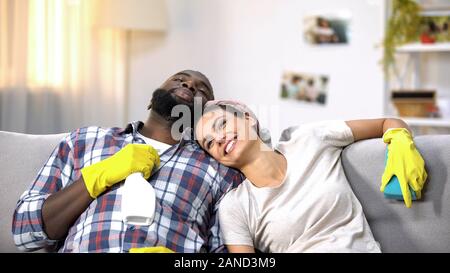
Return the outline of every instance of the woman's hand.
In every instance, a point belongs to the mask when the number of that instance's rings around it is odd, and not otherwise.
[[[408,208],[411,207],[412,197],[411,199],[410,187],[416,193],[417,199],[421,199],[421,191],[427,178],[427,173],[425,169],[425,162],[417,149],[408,130],[404,128],[394,128],[386,131],[383,136],[384,142],[388,144],[388,157],[380,189],[383,193],[386,186],[394,174],[398,178],[405,204]]]

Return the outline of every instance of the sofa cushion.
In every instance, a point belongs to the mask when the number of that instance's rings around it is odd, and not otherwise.
[[[46,135],[31,135],[7,132],[0,131],[0,147],[1,151],[0,156],[0,174],[1,172],[0,187],[1,200],[0,213],[1,218],[0,225],[0,252],[19,252],[19,250],[15,247],[11,231],[12,217],[17,202],[20,196],[35,179],[40,169],[48,159],[53,150],[66,134]]]
[[[415,138],[415,142],[425,161],[428,174],[428,179],[422,192],[422,200],[413,201],[411,209],[406,208],[403,202],[385,198],[379,190],[385,162],[385,150],[386,146],[381,139],[376,139],[361,141],[353,144],[344,149],[342,156],[342,163],[352,188],[362,205],[366,216],[375,238],[380,244],[383,252],[450,252],[450,177],[449,173],[450,167],[450,135],[435,135],[431,136],[419,136]]]

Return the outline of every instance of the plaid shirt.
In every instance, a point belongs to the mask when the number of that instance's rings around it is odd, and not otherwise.
[[[218,214],[218,203],[224,194],[244,180],[242,174],[235,170],[221,165],[205,153],[191,137],[192,130],[184,131],[182,140],[163,153],[160,157],[161,163],[148,180],[155,189],[157,200],[154,222],[149,226],[126,225],[122,220],[121,209],[121,195],[123,183],[118,183],[94,200],[80,216],[69,230],[64,242],[50,240],[44,232],[41,212],[44,201],[52,194],[69,185],[81,177],[81,169],[109,157],[130,143],[146,143],[135,135],[143,122],[134,122],[125,129],[113,128],[86,127],[79,129],[65,137],[55,149],[47,162],[39,172],[37,177],[28,190],[24,192],[17,204],[13,219],[12,228],[15,244],[22,250],[33,250],[49,246],[55,246],[59,252],[126,252],[133,247],[164,246],[176,252],[226,252],[219,229]]]

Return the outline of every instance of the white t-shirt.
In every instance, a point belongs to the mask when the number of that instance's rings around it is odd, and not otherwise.
[[[144,136],[138,132],[137,131],[137,136],[143,140],[144,140],[145,143],[152,146],[158,153],[159,156],[171,147],[171,145],[158,141],[155,140]]]
[[[343,147],[354,142],[351,130],[344,121],[327,121],[302,125],[292,133],[290,140],[278,144],[275,148],[286,156],[288,166],[285,179],[279,186],[258,188],[253,185],[248,179],[227,194],[220,203],[219,214],[222,233],[226,244],[233,245],[250,245],[264,252],[380,252],[379,244],[375,241],[362,209],[361,205],[352,191],[343,170],[340,156]]]

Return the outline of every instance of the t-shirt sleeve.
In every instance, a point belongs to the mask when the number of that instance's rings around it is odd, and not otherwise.
[[[353,134],[349,126],[344,121],[340,120],[328,120],[330,121],[325,121],[306,123],[291,127],[283,131],[282,136],[280,139],[280,144],[291,146],[300,141],[306,141],[312,138],[323,142],[329,145],[337,147],[343,147],[348,145],[354,142]]]
[[[232,190],[224,196],[220,203],[219,210],[219,216],[220,226],[224,241],[226,245],[243,245],[254,246],[253,242],[245,216],[242,208],[238,200],[235,195],[235,190]]]
[[[354,137],[350,127],[346,123],[345,121],[324,121],[322,122],[316,123],[313,130],[315,135],[328,144],[337,147],[343,147],[348,145],[354,142]]]

